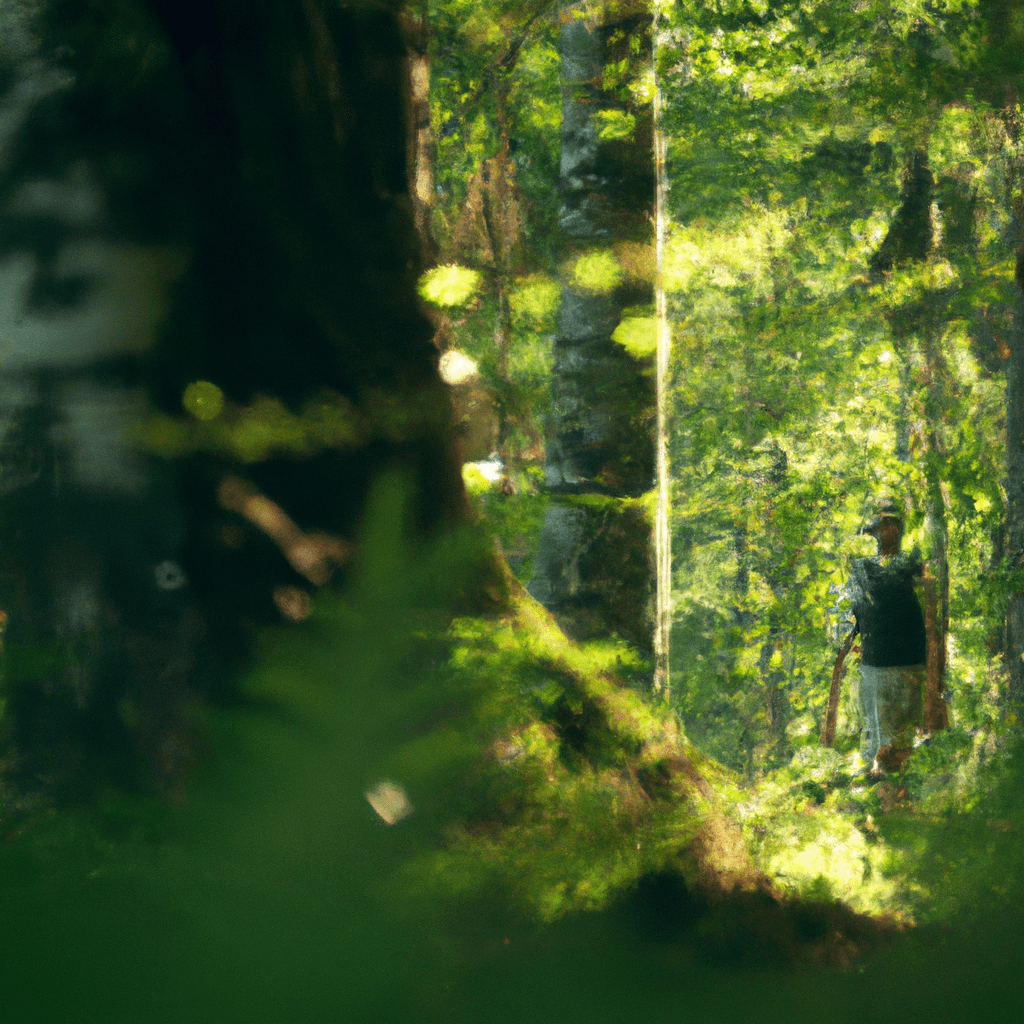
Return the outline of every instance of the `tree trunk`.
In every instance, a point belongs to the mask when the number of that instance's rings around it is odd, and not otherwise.
[[[56,0],[46,11],[43,35],[69,73],[62,91],[26,111],[0,185],[5,198],[36,177],[66,181],[70,167],[92,180],[108,214],[84,225],[63,223],[64,206],[33,212],[9,238],[27,250],[51,292],[52,248],[84,231],[98,245],[121,245],[125,239],[151,253],[173,254],[175,293],[153,298],[154,313],[96,306],[91,288],[63,289],[59,313],[18,310],[20,347],[3,367],[3,396],[24,395],[17,428],[2,440],[5,465],[30,439],[31,471],[2,497],[3,528],[18,541],[4,551],[6,578],[20,580],[19,595],[5,594],[8,651],[21,668],[8,668],[3,729],[24,787],[53,794],[109,771],[121,783],[177,788],[194,752],[187,709],[197,692],[225,694],[243,656],[249,622],[300,616],[310,587],[326,577],[316,549],[338,553],[358,525],[372,480],[386,467],[401,467],[416,486],[415,526],[430,533],[465,516],[465,496],[450,434],[450,404],[415,288],[420,262],[408,198],[405,48],[391,12],[311,0],[254,5],[228,0],[197,12],[173,3],[90,5],[90,18]],[[226,416],[236,415],[258,396],[275,396],[293,414],[312,402],[350,412],[359,429],[300,457],[276,454],[240,466],[231,452],[215,451],[171,462],[139,450],[136,438],[155,411],[180,422],[184,391],[198,380],[223,400]],[[106,316],[95,337],[62,329],[62,319]],[[246,501],[224,501],[223,483],[236,478]],[[124,16],[142,43],[124,47]],[[118,270],[98,265],[99,291]]]
[[[430,29],[425,2],[421,2],[416,10],[409,7],[402,13],[401,22],[408,52],[409,100],[408,131],[408,168],[414,223],[421,242],[424,265],[429,267],[437,261],[438,248],[432,233],[431,221],[434,199],[433,169],[435,150],[430,107],[430,58],[429,51]]]
[[[655,571],[654,692],[662,694],[667,703],[671,697],[670,662],[672,570],[671,531],[671,483],[669,466],[667,412],[671,342],[671,326],[669,322],[665,281],[665,259],[668,228],[668,209],[667,141],[663,123],[663,97],[659,64],[660,4],[656,2],[652,32],[652,64],[654,73],[653,128],[655,163],[655,212],[656,246],[655,295],[657,332],[656,351],[656,400],[657,412],[655,441],[657,496],[654,537]]]
[[[628,281],[616,279],[612,243],[618,240],[649,241],[649,222],[653,185],[650,122],[639,115],[632,142],[609,142],[599,138],[598,112],[614,103],[601,89],[610,26],[597,26],[575,16],[571,6],[564,9],[559,47],[562,61],[561,244],[564,274],[555,351],[552,412],[546,447],[545,481],[553,500],[547,512],[530,592],[553,612],[570,637],[583,638],[616,634],[651,652],[652,556],[649,525],[635,499],[652,487],[654,466],[650,419],[655,398],[648,374],[611,336],[620,321]],[[647,31],[650,23],[634,19],[633,31]],[[598,272],[581,272],[587,257]],[[649,283],[637,297],[651,301]]]
[[[1010,353],[1007,371],[1007,467],[1005,535],[1005,550],[1012,569],[1018,571],[1024,566],[1024,245],[1018,250],[1014,288],[1013,325],[1008,338]],[[1008,673],[1008,701],[1019,719],[1024,719],[1024,591],[1018,590],[1010,595],[1006,617],[1006,665]]]
[[[949,565],[947,509],[941,472],[943,452],[939,431],[945,408],[948,371],[936,339],[938,324],[925,324],[924,331],[926,336],[922,346],[924,351],[927,395],[925,414],[926,420],[921,431],[924,450],[926,486],[925,504],[925,528],[930,550],[925,581],[925,618],[927,639],[926,678],[923,725],[928,732],[935,732],[949,727],[949,712],[944,698],[949,624]]]
[[[925,580],[925,617],[927,641],[926,678],[923,725],[926,731],[935,732],[949,727],[949,711],[944,698],[949,620],[949,580],[948,529],[945,499],[939,473],[940,447],[935,421],[935,401],[933,397],[932,423],[927,432],[927,486],[925,528],[930,541],[930,552]],[[945,369],[929,344],[929,388],[936,392],[942,387],[940,375]]]
[[[502,65],[493,71],[493,85],[498,146],[495,156],[488,161],[483,170],[482,213],[494,268],[495,306],[494,339],[498,388],[498,454],[504,467],[504,486],[508,487],[512,478],[512,455],[509,449],[510,408],[513,402],[508,371],[508,360],[512,337],[512,321],[509,297],[513,286],[513,253],[519,234],[519,214],[514,192],[513,169],[510,159],[510,144],[507,103],[510,84],[509,77],[516,63],[513,59],[508,66]]]

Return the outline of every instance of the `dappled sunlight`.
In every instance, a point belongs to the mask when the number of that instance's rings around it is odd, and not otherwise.
[[[0,0],[0,362],[0,960],[23,978],[0,989],[3,1017],[25,989],[38,1021],[306,1021],[586,1024],[633,1020],[776,1021],[975,1016],[990,988],[1019,989],[1024,903],[1024,619],[1021,292],[1024,144],[1015,96],[1024,31],[1002,2],[767,0],[548,3],[285,0],[247,7],[211,0],[207,18],[148,0]]]
[[[420,281],[419,290],[421,297],[433,304],[443,308],[467,306],[473,300],[481,286],[481,276],[479,272],[470,268],[453,264],[447,266],[437,267],[424,273]]]

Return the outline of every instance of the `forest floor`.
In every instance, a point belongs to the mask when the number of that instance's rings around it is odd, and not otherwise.
[[[366,545],[364,571],[346,595],[322,598],[308,624],[268,631],[246,686],[252,705],[209,717],[210,760],[179,807],[105,791],[79,810],[6,807],[0,830],[0,908],[7,923],[4,947],[21,965],[72,963],[90,985],[129,969],[131,997],[182,1006],[189,987],[222,988],[236,1019],[277,1020],[269,982],[286,971],[311,1005],[343,985],[356,1003],[407,990],[425,1020],[458,996],[473,1005],[475,973],[506,979],[508,1007],[491,1019],[511,1019],[525,979],[567,963],[560,941],[590,951],[586,998],[558,1019],[574,1020],[602,989],[602,956],[651,970],[658,986],[702,985],[709,977],[816,965],[847,969],[942,954],[947,935],[963,935],[1021,902],[1023,807],[1008,738],[950,733],[919,749],[904,772],[871,786],[857,778],[850,755],[806,744],[783,766],[750,781],[721,767],[686,741],[673,714],[641,693],[642,661],[623,643],[570,644],[512,579],[504,611],[456,616],[434,601],[438,572],[450,572],[458,546],[411,553],[383,513]],[[401,791],[412,813],[390,824],[369,798],[382,781]],[[163,977],[161,965],[177,943],[192,950],[196,964]],[[248,978],[245,998],[224,978]]]
[[[690,755],[712,781],[725,815],[738,822],[754,863],[776,892],[803,902],[841,905],[880,924],[882,932],[918,926],[944,926],[964,913],[1007,900],[1016,887],[1019,838],[1024,830],[1024,809],[1015,798],[1015,731],[1010,724],[990,722],[987,728],[953,727],[919,745],[905,768],[878,781],[868,778],[853,736],[833,750],[820,747],[816,729],[791,729],[788,754],[777,764],[745,774],[731,772],[696,750]],[[534,549],[544,515],[544,498],[523,494],[513,501],[469,479],[487,528],[494,533],[522,582],[529,580],[531,566],[516,554]],[[635,690],[643,688],[647,665],[627,646],[604,643],[578,645],[582,651],[615,652],[616,679]]]

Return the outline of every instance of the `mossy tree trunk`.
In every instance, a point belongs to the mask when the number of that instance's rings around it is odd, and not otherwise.
[[[492,73],[492,87],[495,103],[495,124],[498,142],[497,152],[483,167],[482,217],[489,244],[494,274],[495,299],[494,340],[498,388],[498,454],[504,468],[503,488],[512,486],[514,468],[509,444],[510,414],[513,398],[508,369],[509,352],[512,342],[512,321],[510,296],[514,283],[514,252],[519,239],[519,213],[514,184],[514,168],[511,162],[508,101],[512,74],[519,50],[506,61],[499,64]]]
[[[545,481],[553,500],[547,514],[530,592],[552,612],[569,635],[578,639],[617,634],[650,654],[652,647],[653,554],[647,517],[635,500],[650,489],[654,478],[653,437],[654,388],[649,368],[632,358],[612,337],[627,305],[652,301],[651,280],[637,282],[624,272],[616,257],[616,243],[650,246],[650,218],[654,193],[651,117],[649,108],[624,111],[622,101],[601,86],[608,60],[630,55],[630,39],[647,38],[650,18],[643,16],[618,24],[598,24],[584,17],[570,3],[561,10],[562,124],[560,176],[560,243],[563,278],[555,353],[552,412],[546,444]],[[603,128],[606,113],[634,119],[629,137],[612,138]]]

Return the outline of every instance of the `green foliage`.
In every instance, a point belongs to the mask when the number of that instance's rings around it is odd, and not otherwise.
[[[517,480],[517,494],[505,494],[492,485],[486,488],[479,488],[481,511],[488,530],[494,535],[509,566],[523,584],[528,584],[533,577],[533,568],[548,502],[547,495],[537,494],[540,471],[530,466]]]
[[[224,395],[220,388],[208,381],[197,381],[187,386],[183,394],[182,404],[186,411],[197,419],[205,421],[217,418],[223,410],[224,404]]]
[[[453,264],[434,268],[425,272],[420,279],[419,290],[421,297],[432,304],[442,308],[463,307],[468,305],[475,299],[482,282],[480,272]]]
[[[874,913],[893,900],[903,914],[921,913],[911,859],[901,860],[865,822],[883,812],[877,790],[852,783],[859,731],[855,653],[849,660],[835,755],[816,750],[833,661],[845,632],[841,596],[852,558],[872,553],[874,543],[856,534],[875,495],[894,492],[909,504],[905,545],[932,557],[933,531],[924,519],[928,495],[940,493],[948,530],[951,629],[947,682],[953,690],[955,729],[918,750],[901,784],[912,802],[944,814],[980,798],[982,773],[964,768],[963,736],[996,736],[1002,675],[994,634],[1021,574],[1000,556],[1005,344],[1013,265],[1007,197],[1019,159],[1011,131],[969,88],[984,49],[985,11],[973,3],[793,3],[664,4],[657,61],[665,99],[671,221],[665,273],[673,335],[669,428],[673,478],[673,694],[689,736],[706,752],[761,784],[749,834],[770,870],[801,893],[832,893]],[[511,301],[516,334],[509,361],[553,327],[559,297],[549,243],[557,219],[558,61],[550,25],[526,41],[512,77],[515,96],[537,95],[513,113],[519,191],[528,212],[523,271]],[[871,263],[899,221],[904,172],[916,151],[925,152],[935,185],[929,258],[880,273]],[[625,55],[641,45],[616,26],[616,58],[604,68],[603,85],[633,105],[595,112],[599,137],[609,143],[636,140],[650,75]],[[576,286],[601,291],[634,287],[642,303],[654,269],[616,249],[582,253],[561,270]],[[452,202],[463,202],[469,157],[481,167],[490,128],[482,116],[457,122],[462,156],[450,165]],[[637,356],[652,348],[651,312],[641,305],[627,311],[613,337]],[[500,45],[484,32],[460,65],[447,53],[439,73],[483,81],[482,58]],[[484,299],[479,322],[466,318],[485,368],[492,306]],[[482,497],[498,532],[515,505],[491,490]],[[831,847],[844,851],[833,871],[827,864]]]
[[[785,891],[811,898],[842,901],[859,912],[911,921],[916,907],[912,861],[880,840],[873,818],[859,798],[866,794],[849,789],[853,766],[836,751],[811,744],[801,748],[789,764],[761,783],[740,807],[742,826],[764,871]]]
[[[556,281],[538,272],[520,280],[509,298],[513,315],[517,320],[544,329],[551,329],[554,325],[554,319],[559,307],[562,292]]]
[[[572,279],[577,286],[583,289],[599,293],[610,293],[620,284],[625,273],[610,250],[601,250],[578,257],[572,269]]]
[[[612,110],[603,110],[598,112],[598,137],[603,141],[632,141],[636,127],[636,117],[626,111]]]
[[[186,390],[185,407],[191,414],[189,420],[155,413],[140,427],[138,442],[147,450],[163,458],[178,458],[198,452],[214,452],[248,464],[280,455],[307,456],[329,449],[352,450],[379,436],[395,442],[410,436],[425,423],[448,415],[441,404],[432,408],[404,400],[401,395],[379,390],[366,393],[360,407],[328,389],[295,412],[276,398],[260,396],[246,407],[227,402],[217,387],[206,381],[202,390]]]
[[[653,317],[624,317],[612,335],[612,339],[620,344],[635,358],[640,359],[655,355],[657,343],[657,319]]]
[[[640,663],[626,645],[605,643],[582,647],[569,644],[558,630],[525,606],[499,620],[462,619],[451,625],[452,648],[445,676],[448,684],[462,690],[474,708],[469,725],[483,759],[463,784],[479,796],[481,804],[450,832],[450,846],[408,866],[408,884],[417,890],[438,885],[466,892],[498,879],[541,919],[550,921],[571,912],[602,907],[647,872],[660,869],[698,828],[702,813],[694,802],[652,804],[632,779],[637,751],[672,729],[664,714],[610,678],[607,673],[633,669]]]
[[[913,2],[880,18],[874,5],[777,4],[756,13],[742,4],[724,11],[693,4],[674,5],[661,38],[673,219],[665,264],[674,334],[671,456],[674,478],[675,614],[673,668],[676,698],[691,736],[726,763],[747,771],[787,763],[795,744],[789,726],[799,721],[819,730],[840,630],[834,611],[850,559],[873,548],[855,535],[870,500],[883,491],[902,495],[910,506],[905,544],[932,553],[922,514],[929,481],[940,479],[949,522],[953,647],[948,678],[966,696],[955,714],[976,725],[978,680],[991,678],[989,642],[1002,584],[992,546],[1000,515],[1003,383],[999,361],[984,354],[992,310],[1008,303],[1004,130],[982,103],[947,101],[976,41],[971,3],[937,10]],[[936,183],[936,245],[930,258],[881,277],[870,266],[899,209],[902,168],[913,150],[925,146]],[[857,715],[848,707],[845,741],[851,743]]]

